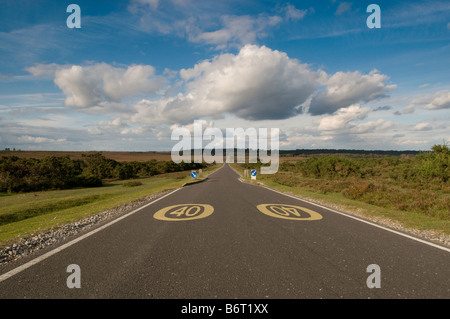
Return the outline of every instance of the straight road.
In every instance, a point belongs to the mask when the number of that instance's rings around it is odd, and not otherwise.
[[[337,213],[264,188],[240,182],[237,174],[226,164],[203,182],[185,187],[57,252],[6,278],[18,264],[14,263],[0,269],[0,298],[221,298],[225,299],[282,298],[450,298],[450,252]],[[72,264],[79,265],[81,288],[68,289],[67,278],[72,274],[67,272],[67,267]],[[369,282],[381,286],[369,288],[367,282],[369,277]],[[376,264],[380,272],[367,267]],[[29,258],[19,262],[24,264]]]

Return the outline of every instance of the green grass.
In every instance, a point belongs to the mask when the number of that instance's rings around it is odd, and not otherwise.
[[[49,191],[15,194],[1,194],[0,199],[0,247],[4,247],[22,238],[79,220],[83,218],[123,204],[128,203],[151,194],[178,188],[186,183],[192,181],[188,171],[160,175],[133,180],[106,182],[103,187]],[[203,170],[204,176],[221,166],[215,165]]]
[[[447,214],[441,213],[431,214],[426,214],[419,209],[415,210],[408,206],[414,206],[413,199],[418,197],[418,191],[413,189],[409,189],[401,193],[398,191],[393,191],[394,187],[390,187],[386,188],[384,193],[382,190],[375,192],[377,198],[366,198],[362,196],[355,199],[344,196],[345,192],[344,189],[353,185],[354,181],[350,180],[330,180],[318,178],[304,178],[296,176],[291,172],[279,172],[272,175],[266,175],[258,174],[257,181],[253,181],[249,178],[244,179],[251,183],[262,183],[267,186],[285,193],[290,194],[345,212],[353,213],[358,215],[376,219],[383,218],[399,222],[403,227],[421,230],[430,230],[450,235],[450,220]],[[449,199],[449,193],[433,192],[434,196],[433,201],[437,201],[440,203],[448,203]],[[234,169],[243,176],[243,166],[236,164],[231,164]],[[276,181],[284,181],[289,180],[295,181],[302,180],[302,183],[293,182],[292,185],[281,184]],[[403,203],[408,209],[403,210],[398,208]],[[391,199],[398,196],[398,203],[393,203]],[[420,198],[416,203],[420,203],[424,199]],[[448,208],[444,207],[442,211],[448,211]],[[408,193],[412,193],[409,198]]]

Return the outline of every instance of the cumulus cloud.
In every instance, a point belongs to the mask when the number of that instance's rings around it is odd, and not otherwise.
[[[168,79],[155,75],[154,67],[147,65],[133,65],[126,67],[119,67],[104,63],[99,63],[85,66],[75,65],[39,64],[27,69],[34,76],[44,76],[53,75],[55,84],[61,89],[65,96],[65,106],[79,108],[86,112],[102,110],[119,114],[122,120],[138,125],[186,124],[200,118],[220,119],[228,115],[251,121],[288,119],[309,110],[312,115],[332,114],[337,111],[336,118],[324,118],[322,125],[326,125],[328,121],[343,121],[351,114],[355,115],[355,108],[350,106],[382,97],[396,85],[386,85],[388,77],[374,70],[368,74],[362,74],[358,72],[338,72],[330,76],[321,70],[314,70],[308,65],[290,57],[285,53],[262,46],[252,45],[244,45],[237,54],[226,53],[198,63],[191,68],[183,69],[179,71],[173,85],[179,93],[174,96],[175,91],[170,89],[163,94],[162,88],[168,89]],[[97,129],[91,128],[93,133],[112,125],[97,125]]]
[[[37,76],[53,74],[55,83],[63,92],[66,96],[65,105],[82,108],[86,108],[101,105],[106,102],[119,102],[123,99],[141,93],[146,93],[150,94],[155,93],[163,87],[166,83],[162,77],[155,76],[155,71],[153,67],[148,65],[132,65],[126,68],[115,67],[105,63],[99,63],[94,65],[82,66],[78,65],[66,66],[61,66],[53,64],[42,64],[26,69],[32,74]]]
[[[339,109],[344,108],[356,103],[371,101],[385,96],[391,90],[396,88],[396,85],[387,85],[388,76],[381,74],[376,70],[372,70],[369,74],[364,75],[357,71],[353,72],[338,72],[328,78],[324,84],[326,87],[315,95],[311,101],[309,112],[313,115],[331,114]]]
[[[450,109],[450,91],[438,91],[440,92],[435,93],[431,100],[426,106],[426,108],[431,110],[444,109]]]
[[[322,131],[334,131],[347,128],[351,122],[357,120],[361,120],[367,117],[368,113],[370,112],[370,108],[361,108],[360,105],[352,105],[346,108],[342,108],[333,115],[324,117],[319,121],[318,129]]]
[[[221,118],[226,114],[231,114],[247,120],[284,119],[294,116],[302,112],[302,105],[318,87],[325,77],[324,72],[311,70],[307,64],[302,64],[298,60],[289,58],[285,53],[270,49],[264,46],[246,45],[237,55],[231,54],[223,54],[211,60],[201,62],[189,69],[180,70],[180,76],[185,82],[186,92],[177,96],[154,101],[144,99],[134,106],[139,113],[133,116],[134,121],[159,122],[170,121],[184,124],[203,117]]]
[[[415,112],[415,104],[411,104],[409,105],[402,110],[403,114],[411,114]]]
[[[351,132],[359,134],[368,133],[379,131],[385,131],[385,130],[390,128],[394,125],[392,121],[386,121],[382,119],[378,119],[377,121],[371,121],[357,125],[351,128]]]
[[[450,109],[450,90],[442,90],[432,94],[420,95],[414,98],[410,103],[403,111],[403,113],[412,113],[415,111],[416,107],[423,106],[427,109],[431,110]]]
[[[418,123],[414,128],[414,130],[419,131],[428,131],[432,130],[432,126],[429,123],[423,122],[422,123]]]

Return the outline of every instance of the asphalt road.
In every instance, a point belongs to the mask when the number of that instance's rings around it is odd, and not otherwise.
[[[264,188],[240,182],[237,174],[226,164],[204,182],[184,187],[144,208],[56,252],[51,248],[39,253],[51,253],[49,257],[36,260],[34,265],[25,264],[38,256],[29,257],[0,269],[0,298],[181,298],[185,299],[206,298],[284,298],[450,298],[450,252],[337,213]],[[66,268],[72,264],[78,264],[80,288],[67,288],[67,278],[72,275]],[[367,280],[370,275],[370,282],[380,284],[379,288],[368,288]],[[368,265],[379,265],[379,272],[367,271]],[[15,269],[16,273],[7,279],[3,274]],[[26,269],[16,268],[21,265],[28,265]]]

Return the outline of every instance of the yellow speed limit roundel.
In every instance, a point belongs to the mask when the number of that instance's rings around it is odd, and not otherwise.
[[[158,220],[173,221],[182,221],[193,220],[207,217],[213,213],[214,209],[211,205],[203,204],[179,204],[167,207],[166,207],[156,212],[153,217]]]
[[[322,219],[322,215],[316,212],[306,208],[298,206],[282,204],[262,204],[257,206],[258,210],[267,215],[273,217],[291,220],[304,220],[302,221],[311,220],[318,220]]]

